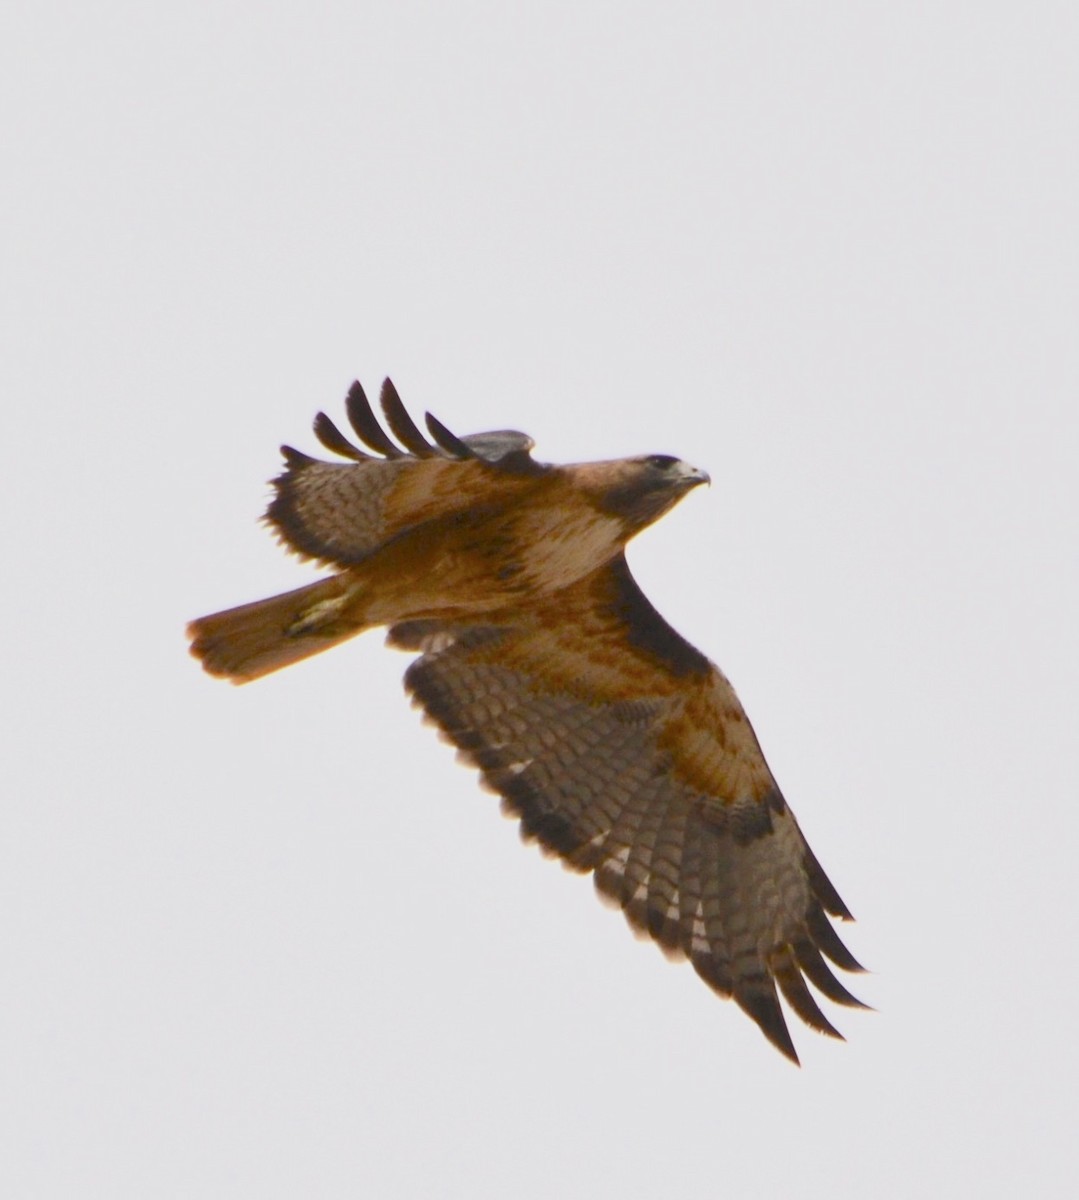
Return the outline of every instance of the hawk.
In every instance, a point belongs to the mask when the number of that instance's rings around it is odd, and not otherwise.
[[[190,624],[191,651],[211,674],[242,684],[313,655],[375,626],[388,626],[388,645],[419,654],[404,674],[407,692],[520,821],[520,832],[578,872],[592,872],[598,892],[622,908],[632,929],[655,940],[671,958],[688,958],[698,975],[719,995],[733,998],[784,1055],[798,1061],[777,994],[813,1029],[840,1038],[806,984],[839,1004],[864,1007],[836,978],[825,959],[848,971],[861,970],[827,918],[852,916],[810,850],[763,757],[759,743],[731,686],[720,670],[665,622],[637,585],[624,558],[625,544],[709,477],[680,459],[662,454],[574,465],[545,465],[532,458],[533,439],[513,430],[458,437],[428,413],[426,437],[409,416],[390,380],[381,390],[382,426],[358,382],[348,391],[346,410],[358,447],[322,412],[313,425],[320,442],[343,461],[320,461],[287,446],[265,521],[288,550],[334,569],[333,575],[297,590],[197,619]]]

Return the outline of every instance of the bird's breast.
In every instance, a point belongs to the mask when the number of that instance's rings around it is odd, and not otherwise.
[[[614,557],[622,549],[625,539],[623,523],[619,519],[594,511],[563,511],[556,508],[549,511],[525,512],[515,520],[513,528],[514,557],[521,566],[520,579],[543,592],[559,590],[572,584]]]

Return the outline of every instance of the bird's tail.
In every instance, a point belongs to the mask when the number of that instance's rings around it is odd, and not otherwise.
[[[367,627],[354,611],[351,596],[340,574],[289,592],[196,619],[187,626],[191,652],[211,675],[224,677],[237,684],[251,681],[329,648],[357,634]]]

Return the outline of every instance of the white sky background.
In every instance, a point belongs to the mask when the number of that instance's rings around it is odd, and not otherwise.
[[[4,182],[0,198],[0,378],[4,407],[4,739],[0,853],[0,1194],[13,1197],[529,1197],[1071,1195],[1076,1165],[1076,641],[1079,10],[1070,3],[648,5],[575,0],[574,4],[9,4],[0,31]],[[743,1015],[630,933],[581,880],[540,858],[402,698],[403,656],[384,650],[379,633],[245,689],[210,681],[184,653],[183,621],[311,579],[256,523],[282,440],[313,451],[310,419],[322,407],[337,419],[354,376],[374,389],[390,373],[413,411],[430,408],[456,431],[519,426],[555,461],[672,451],[710,469],[714,479],[631,549],[632,567],[661,612],[730,674],[813,847],[860,921],[845,936],[873,973],[851,984],[879,1013],[830,1009],[846,1046],[794,1027],[802,1071],[780,1059]]]

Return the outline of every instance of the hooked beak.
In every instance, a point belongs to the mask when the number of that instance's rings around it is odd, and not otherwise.
[[[694,467],[689,464],[683,464],[683,482],[687,490],[701,484],[711,485],[711,478],[708,472],[702,469]]]

